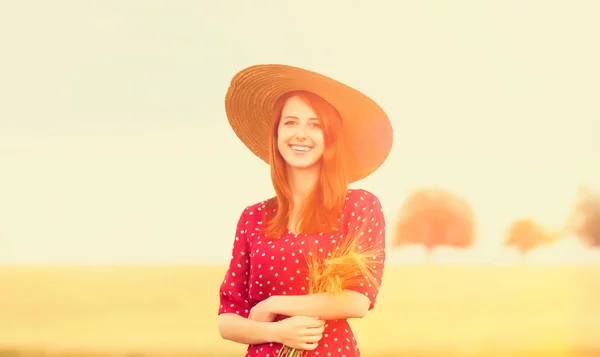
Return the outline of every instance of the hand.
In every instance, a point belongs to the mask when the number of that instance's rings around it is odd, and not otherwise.
[[[315,317],[293,316],[273,324],[274,332],[274,338],[275,342],[297,349],[306,350],[313,350],[317,347],[325,328],[325,321]]]
[[[272,322],[276,320],[277,314],[273,312],[271,306],[272,306],[271,302],[273,301],[270,297],[260,302],[250,309],[248,318],[255,321],[262,322]]]

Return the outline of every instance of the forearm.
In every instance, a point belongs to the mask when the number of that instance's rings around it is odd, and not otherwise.
[[[272,328],[273,323],[254,321],[232,313],[226,313],[220,315],[218,319],[218,326],[221,337],[224,339],[248,345],[253,344],[258,344],[275,342],[274,340]]]
[[[305,295],[293,295],[272,296],[273,302],[271,309],[276,314],[288,316],[307,316],[318,317],[324,320],[332,320],[354,318],[361,318],[366,315],[370,302],[367,297],[354,291],[345,290],[339,295],[333,295],[324,293]]]

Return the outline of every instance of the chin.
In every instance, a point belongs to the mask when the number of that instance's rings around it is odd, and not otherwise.
[[[312,169],[317,167],[317,165],[315,164],[311,164],[309,165],[290,165],[291,168],[299,170],[307,170]]]
[[[298,170],[306,170],[316,168],[319,166],[319,161],[303,162],[298,162],[294,160],[291,160],[287,162],[287,163],[290,168]]]

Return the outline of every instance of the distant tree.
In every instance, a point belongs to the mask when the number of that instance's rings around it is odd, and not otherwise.
[[[545,244],[552,244],[557,240],[558,235],[547,230],[533,220],[528,218],[523,218],[517,220],[512,223],[508,231],[505,242],[505,246],[517,248],[521,256],[522,263],[526,254],[533,249]]]
[[[589,247],[600,247],[600,193],[594,191],[588,187],[581,187],[579,190],[575,205],[568,224],[573,233],[584,241]]]
[[[423,245],[427,251],[428,259],[436,247],[447,246],[458,248],[468,248],[475,242],[475,218],[470,204],[463,198],[443,188],[433,187],[417,190],[408,197],[400,209],[398,220],[391,247],[398,247],[409,244]]]

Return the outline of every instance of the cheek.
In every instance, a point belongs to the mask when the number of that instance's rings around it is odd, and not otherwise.
[[[283,154],[283,152],[285,149],[286,144],[284,142],[281,137],[278,137],[277,148],[280,153]]]
[[[315,135],[314,139],[315,143],[323,149],[325,145],[325,143],[324,136],[322,132],[321,132],[316,135]]]
[[[291,132],[289,128],[281,127],[278,130],[278,139],[282,141],[288,140],[291,135]]]
[[[278,132],[277,139],[277,145],[280,150],[287,146],[287,142],[289,141],[290,137],[289,133],[285,130],[281,130],[281,128]]]
[[[325,150],[325,143],[323,135],[322,134],[314,137],[313,136],[313,141],[314,141],[318,149],[315,153],[316,155],[321,156],[322,156]]]

